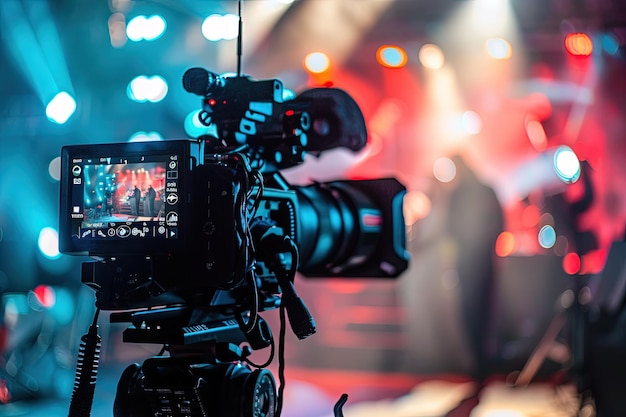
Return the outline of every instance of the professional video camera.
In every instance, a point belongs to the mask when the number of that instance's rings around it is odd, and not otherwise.
[[[357,151],[365,146],[367,137],[364,119],[355,101],[341,89],[314,88],[284,102],[282,83],[277,79],[256,81],[244,76],[221,76],[200,68],[192,68],[183,75],[183,88],[203,97],[202,123],[216,128],[217,135],[188,140],[67,146],[62,149],[60,220],[60,249],[63,253],[88,255],[97,259],[82,264],[82,282],[95,290],[97,310],[113,310],[110,321],[131,323],[123,335],[124,342],[163,344],[170,355],[151,358],[127,368],[120,380],[114,407],[115,416],[279,416],[282,398],[268,367],[274,355],[274,340],[269,326],[259,313],[280,307],[282,326],[286,312],[294,334],[302,340],[315,332],[315,324],[303,301],[298,297],[293,282],[296,270],[309,277],[397,277],[407,266],[402,201],[405,189],[396,179],[346,180],[292,187],[278,171],[302,163],[305,152],[317,154],[341,146]],[[96,328],[97,314],[91,329],[83,339],[70,415],[90,409],[99,350]],[[248,359],[253,351],[271,346],[270,358],[265,364],[255,365]],[[279,355],[285,342],[282,328]]]

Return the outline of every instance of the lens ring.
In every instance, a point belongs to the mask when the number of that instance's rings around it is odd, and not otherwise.
[[[246,383],[245,401],[246,407],[246,417],[274,417],[276,406],[276,388],[275,381],[272,375],[268,370],[263,369],[259,369],[252,372],[248,377]]]

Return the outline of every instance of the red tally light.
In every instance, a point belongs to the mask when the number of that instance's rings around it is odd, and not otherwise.
[[[52,287],[45,285],[38,285],[33,291],[34,294],[41,306],[45,308],[50,308],[54,306],[56,301],[56,295],[54,290]]]
[[[293,116],[295,113],[295,111],[290,109],[285,112],[285,115],[289,117]]]
[[[578,56],[583,57],[590,56],[593,50],[593,43],[591,39],[587,34],[583,33],[571,33],[566,36],[565,41],[565,45],[566,51],[570,54],[574,56]]]
[[[212,107],[216,105],[217,101],[214,99],[212,98],[208,100],[208,105]]]

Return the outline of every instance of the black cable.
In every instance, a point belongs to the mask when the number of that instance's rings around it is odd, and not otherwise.
[[[348,394],[344,393],[345,394],[342,394],[340,398],[335,405],[333,410],[334,412],[334,417],[344,417],[342,409],[343,405],[347,402],[348,398]]]
[[[280,417],[282,411],[285,385],[286,384],[285,373],[285,347],[286,325],[286,314],[284,305],[281,303],[279,308],[280,316],[279,345],[278,350],[278,368],[279,386],[276,404],[275,417]]]
[[[256,326],[259,316],[258,312],[259,310],[259,301],[258,288],[256,282],[256,275],[252,269],[248,274],[250,277],[249,281],[251,282],[252,288],[252,306],[249,306],[243,311],[238,312],[236,319],[239,325],[241,330],[245,333],[250,333]],[[249,312],[251,317],[245,322],[243,315],[245,312]]]
[[[316,332],[316,326],[313,318],[304,302],[297,294],[293,283],[299,259],[299,256],[296,244],[289,236],[284,236],[279,246],[291,254],[292,258],[291,264],[288,270],[281,263],[277,262],[272,267],[282,291],[281,300],[281,306],[285,306],[291,327],[295,335],[301,340],[308,337]]]
[[[253,171],[251,174],[257,187],[255,195],[252,199],[253,201],[253,206],[250,211],[251,218],[252,216],[253,218],[261,202],[261,198],[264,192],[263,175],[258,171]]]
[[[268,358],[263,364],[257,364],[253,362],[247,358],[244,358],[244,361],[250,365],[254,367],[259,369],[266,368],[270,365],[274,358],[275,352],[275,344],[274,339],[275,338],[271,337],[270,342],[270,348],[271,348],[269,357]]]
[[[98,327],[97,323],[100,309],[98,308],[95,313],[93,321],[89,328],[88,333],[82,336],[79,350],[74,387],[69,410],[68,417],[89,417],[90,415],[94,397],[96,380],[99,361],[101,342],[101,338],[97,333]]]

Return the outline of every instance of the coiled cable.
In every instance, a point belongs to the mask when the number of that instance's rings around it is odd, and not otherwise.
[[[97,334],[98,327],[97,323],[100,309],[97,309],[92,323],[89,328],[88,333],[82,336],[79,351],[74,385],[68,417],[90,417],[91,410],[94,397],[97,373],[98,369],[101,345],[101,337]]]

